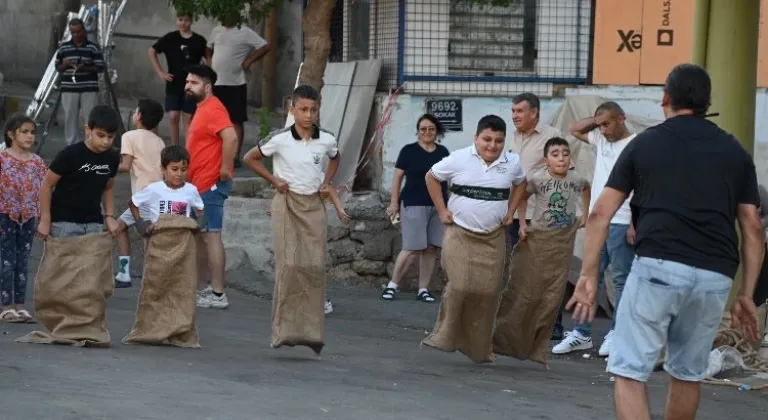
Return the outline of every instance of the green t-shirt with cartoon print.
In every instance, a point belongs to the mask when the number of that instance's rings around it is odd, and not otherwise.
[[[534,213],[530,219],[532,228],[538,230],[550,230],[568,227],[579,221],[576,212],[578,202],[585,187],[588,183],[586,179],[571,169],[563,179],[553,177],[546,168],[529,175],[527,189],[535,203]]]

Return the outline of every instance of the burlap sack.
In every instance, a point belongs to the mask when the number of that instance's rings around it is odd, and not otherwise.
[[[162,344],[166,342],[174,346],[190,348],[200,348],[199,340],[195,322],[197,273],[195,233],[198,229],[197,221],[178,215],[162,215],[159,220],[149,240],[145,254],[144,270],[141,290],[139,296],[135,321],[132,330],[122,341],[126,344]]]
[[[324,345],[324,307],[325,285],[326,232],[327,216],[326,207],[318,195],[302,195],[289,192],[285,194],[276,194],[271,205],[273,229],[273,243],[275,263],[275,281],[272,311],[272,347],[304,345],[310,347],[319,355]]]
[[[496,326],[493,337],[493,349],[495,353],[513,357],[523,360],[532,360],[546,365],[552,330],[564,296],[573,251],[577,224],[571,227],[553,230],[529,231],[526,239],[518,243],[513,250],[509,281],[503,293],[496,319]]]
[[[36,319],[51,332],[35,331],[16,340],[18,342],[96,347],[110,347],[110,337],[105,321],[107,299],[114,293],[112,261],[113,240],[109,233],[99,233],[69,238],[49,238],[45,241],[43,254],[35,280],[34,298]]]
[[[499,303],[504,266],[505,240],[504,228],[500,228],[489,234],[480,234],[471,232],[455,225],[447,226],[443,242],[441,261],[447,283],[443,292],[437,321],[432,332],[421,344],[448,352],[460,351],[476,363],[486,363],[493,362],[492,347],[492,339],[494,320]]]

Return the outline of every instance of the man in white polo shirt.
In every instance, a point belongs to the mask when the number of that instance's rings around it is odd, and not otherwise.
[[[570,126],[570,131],[573,136],[596,147],[596,163],[593,178],[590,203],[592,207],[602,191],[619,156],[624,149],[637,135],[627,130],[625,112],[617,103],[609,101],[602,104],[597,108],[594,117],[575,122]],[[615,301],[614,318],[617,311],[623,289],[630,271],[634,257],[634,248],[635,233],[631,221],[631,210],[629,206],[632,195],[630,194],[611,220],[607,239],[603,248],[599,272],[601,284],[603,280],[605,271],[610,264],[615,286]],[[572,330],[563,341],[555,346],[552,351],[555,354],[565,354],[574,351],[591,349],[593,345],[591,336],[592,330],[591,322],[582,324],[575,322]],[[607,358],[611,349],[615,319],[599,350],[599,356]]]
[[[303,345],[312,348],[319,357],[324,344],[325,269],[327,212],[323,199],[330,197],[331,182],[338,168],[340,156],[336,139],[333,134],[319,128],[316,124],[319,113],[319,94],[312,86],[302,85],[293,91],[291,112],[296,122],[291,127],[275,132],[246,154],[245,163],[255,172],[272,184],[277,192],[272,201],[271,208],[275,265],[275,286],[273,297],[272,347]],[[261,162],[262,157],[273,156],[274,175],[269,172]],[[323,170],[327,158],[327,170]]]
[[[448,282],[442,297],[438,319],[433,331],[421,344],[449,352],[460,351],[476,363],[493,362],[492,336],[495,316],[500,302],[505,255],[505,226],[511,225],[513,215],[525,189],[525,175],[518,154],[505,152],[506,123],[499,116],[487,115],[478,122],[474,145],[456,151],[433,166],[426,176],[428,190],[441,219],[447,226],[443,242],[441,261]],[[441,181],[450,183],[451,194],[447,207],[442,197]]]

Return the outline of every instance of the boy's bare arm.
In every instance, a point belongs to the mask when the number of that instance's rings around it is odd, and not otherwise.
[[[138,207],[134,204],[132,199],[130,200],[129,201],[129,209],[133,218],[137,223],[141,220],[140,213]]]
[[[37,230],[38,236],[43,239],[47,238],[50,233],[51,223],[51,201],[53,189],[62,177],[50,170],[48,170],[41,185],[39,192],[39,196],[40,218]]]
[[[196,209],[195,212],[198,223],[201,229],[205,228],[207,224],[207,220],[205,216],[205,212],[204,209]]]
[[[243,161],[251,170],[277,188],[279,181],[263,164],[261,161],[264,157],[261,152],[259,146],[254,147],[245,154]]]
[[[121,161],[117,171],[120,173],[125,173],[130,171],[132,166],[133,159],[133,155],[123,154],[121,156]]]

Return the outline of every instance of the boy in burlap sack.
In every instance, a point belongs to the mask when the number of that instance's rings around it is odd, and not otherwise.
[[[493,363],[492,334],[501,291],[505,248],[505,231],[503,227],[512,224],[514,211],[520,202],[524,189],[525,176],[518,154],[504,152],[506,129],[506,123],[499,116],[487,115],[480,120],[477,127],[474,145],[456,151],[433,166],[426,176],[428,191],[442,222],[447,225],[443,242],[441,260],[447,281],[442,297],[438,317],[433,331],[421,344],[448,352],[460,351],[476,363]],[[451,194],[446,208],[440,182],[449,182]]]
[[[544,161],[546,168],[527,175],[527,187],[518,211],[520,223],[519,235],[521,240],[514,248],[507,287],[503,294],[496,320],[493,342],[495,353],[545,364],[547,356],[552,329],[560,309],[567,282],[574,245],[576,230],[585,225],[585,216],[576,217],[576,207],[580,197],[584,208],[589,208],[590,194],[590,183],[571,169],[570,145],[564,138],[556,137],[547,141],[544,148]],[[526,222],[527,199],[533,195],[535,201],[530,231]]]
[[[304,345],[309,347],[319,356],[324,344],[324,310],[327,213],[324,201],[330,194],[332,180],[338,168],[340,156],[336,139],[333,134],[321,129],[316,125],[319,109],[319,95],[315,89],[304,84],[293,91],[291,111],[296,121],[291,127],[274,132],[245,155],[244,162],[256,173],[275,186],[277,193],[272,201],[273,241],[275,264],[275,286],[273,296],[272,347]],[[273,156],[274,175],[269,172],[260,161],[263,157]],[[327,170],[323,173],[324,156],[329,159]]]
[[[51,332],[35,331],[17,341],[23,342],[68,344],[72,345],[106,347],[110,346],[110,335],[106,328],[105,315],[107,298],[112,295],[114,288],[112,277],[112,240],[118,229],[118,223],[114,216],[113,187],[119,164],[119,156],[111,147],[120,122],[120,116],[108,106],[97,106],[90,112],[85,130],[87,140],[66,147],[54,159],[40,189],[40,220],[36,234],[45,241],[44,253],[35,280],[35,308],[37,320]]]
[[[195,322],[197,270],[195,234],[199,229],[198,223],[191,218],[193,209],[195,218],[205,223],[204,204],[196,186],[184,182],[190,158],[187,150],[177,144],[163,148],[160,157],[163,181],[151,183],[132,197],[129,208],[138,230],[149,238],[145,246],[145,264],[141,290],[133,329],[122,341],[127,344],[161,344],[167,341],[173,346],[200,348]],[[143,218],[140,209],[144,211],[149,220]]]

